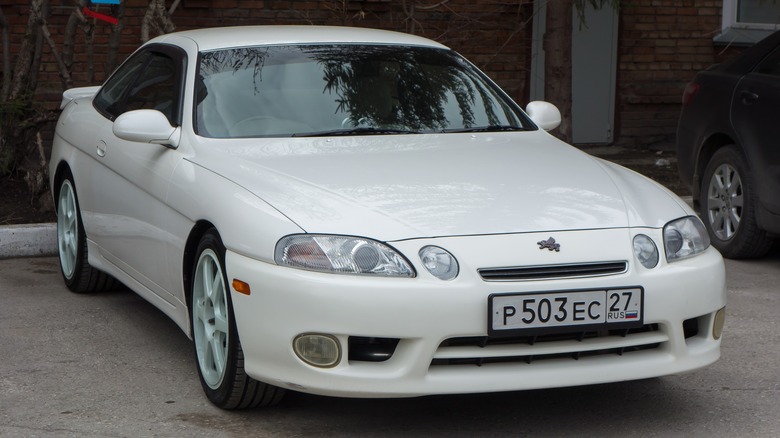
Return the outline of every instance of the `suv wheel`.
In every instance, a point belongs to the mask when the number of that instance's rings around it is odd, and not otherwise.
[[[726,258],[752,258],[766,255],[773,243],[765,231],[759,228],[756,220],[755,207],[755,195],[753,183],[746,161],[735,145],[729,145],[717,151],[708,164],[703,175],[700,196],[700,202],[702,217],[713,244]]]

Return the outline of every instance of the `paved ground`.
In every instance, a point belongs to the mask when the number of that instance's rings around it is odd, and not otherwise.
[[[197,378],[189,340],[164,315],[128,290],[95,295],[75,295],[63,287],[55,257],[0,260],[0,437],[14,437],[273,436],[525,436],[668,436],[701,437],[722,436],[780,436],[780,325],[776,316],[780,313],[780,245],[770,255],[763,260],[746,262],[728,261],[729,303],[722,359],[711,367],[691,374],[635,382],[541,391],[387,400],[335,399],[290,393],[280,406],[269,410],[226,412],[212,407],[203,396]]]

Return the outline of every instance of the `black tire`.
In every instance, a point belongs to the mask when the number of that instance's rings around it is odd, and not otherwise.
[[[74,182],[72,174],[67,170],[58,187],[56,195],[57,229],[58,252],[61,270],[65,284],[72,291],[78,293],[91,293],[114,289],[118,285],[116,280],[111,276],[89,265],[86,236],[83,226]]]
[[[199,243],[192,271],[190,314],[192,335],[198,373],[204,391],[208,399],[216,406],[227,410],[263,407],[276,405],[282,398],[286,390],[253,379],[247,375],[244,369],[244,357],[235,322],[232,301],[225,271],[225,248],[216,230],[212,228],[206,232]]]
[[[700,200],[701,216],[710,236],[712,244],[724,256],[730,258],[754,258],[764,256],[771,248],[773,242],[766,232],[758,226],[755,209],[756,199],[753,179],[745,159],[739,149],[732,144],[718,150],[706,166],[701,183]]]

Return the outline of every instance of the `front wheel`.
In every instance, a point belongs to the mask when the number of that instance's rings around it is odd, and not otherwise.
[[[750,258],[764,256],[772,246],[772,241],[764,230],[759,227],[756,219],[755,202],[755,191],[746,161],[736,146],[730,145],[717,151],[708,164],[703,175],[700,199],[703,220],[710,236],[712,244],[727,258]]]
[[[197,250],[197,257],[193,270],[191,313],[192,333],[198,370],[202,386],[209,400],[218,407],[225,409],[239,409],[273,405],[279,402],[284,394],[284,389],[257,381],[246,375],[244,368],[244,358],[233,315],[232,302],[224,267],[225,249],[216,230],[211,229],[202,237]]]

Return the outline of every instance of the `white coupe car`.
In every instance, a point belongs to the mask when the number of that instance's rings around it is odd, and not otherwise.
[[[238,27],[180,32],[158,37],[138,49],[102,86],[66,90],[51,157],[50,176],[58,217],[59,252],[64,282],[74,292],[91,292],[123,283],[170,316],[192,340],[203,390],[215,405],[228,409],[276,404],[286,389],[333,396],[391,397],[521,390],[623,381],[686,372],[718,360],[726,297],[724,263],[692,210],[674,194],[642,176],[568,146],[546,133],[560,122],[559,110],[547,102],[531,102],[525,112],[473,65],[445,46],[416,36],[375,30],[322,27]]]

